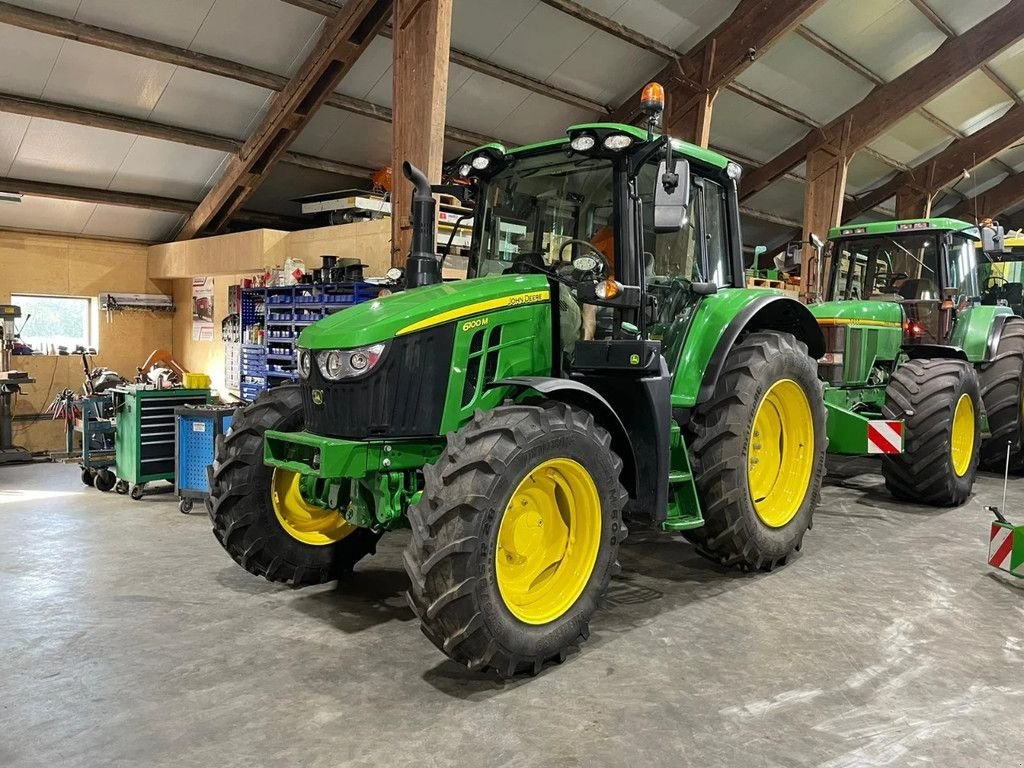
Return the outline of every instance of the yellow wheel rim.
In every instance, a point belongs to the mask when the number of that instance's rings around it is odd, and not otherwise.
[[[803,389],[793,380],[783,379],[775,382],[765,393],[756,409],[747,452],[748,486],[757,516],[768,526],[776,528],[784,526],[794,518],[804,502],[809,486],[815,458],[814,422],[809,401]]]
[[[556,620],[574,605],[589,581],[597,559],[602,533],[601,500],[592,476],[582,465],[572,459],[558,458],[543,462],[528,473],[515,489],[504,512],[498,532],[495,559],[497,585],[505,605],[514,616],[527,624],[540,625]]]
[[[954,471],[958,477],[962,477],[967,473],[974,453],[975,431],[975,414],[973,401],[968,394],[962,394],[957,403],[953,418],[950,445],[950,454]]]
[[[274,469],[271,481],[272,505],[276,516],[283,529],[293,538],[303,543],[316,546],[333,544],[349,535],[356,528],[347,522],[339,511],[327,509],[307,502],[300,492],[300,474],[286,470]]]

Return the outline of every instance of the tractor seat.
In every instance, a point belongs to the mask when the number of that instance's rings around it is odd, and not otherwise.
[[[939,294],[936,286],[930,279],[907,279],[898,287],[898,292],[901,297],[906,300],[931,301],[939,301]]]

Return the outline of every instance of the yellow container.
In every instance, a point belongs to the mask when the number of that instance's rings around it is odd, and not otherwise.
[[[203,373],[190,373],[184,374],[183,386],[187,389],[209,389],[211,385],[211,378],[207,375]]]

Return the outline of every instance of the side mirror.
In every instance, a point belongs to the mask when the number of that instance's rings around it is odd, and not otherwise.
[[[800,271],[802,263],[802,256],[804,243],[801,241],[792,241],[787,244],[785,258],[781,271],[790,274],[795,273]]]
[[[810,241],[814,248],[820,251],[824,248],[824,243],[817,234],[811,232],[810,237]]]
[[[657,234],[678,232],[686,225],[688,217],[688,208],[690,196],[690,171],[689,162],[682,160],[676,160],[674,173],[668,173],[665,160],[661,162],[655,187],[654,202],[654,229]]]
[[[1000,254],[1005,252],[1005,233],[1004,229],[1000,224],[982,226],[980,229],[982,240],[982,248],[985,253],[995,253]]]

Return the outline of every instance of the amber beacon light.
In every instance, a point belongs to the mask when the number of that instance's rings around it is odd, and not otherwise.
[[[659,83],[655,82],[651,82],[643,88],[641,95],[641,108],[644,114],[650,117],[655,117],[659,115],[664,111],[665,105],[665,91],[663,86]]]

